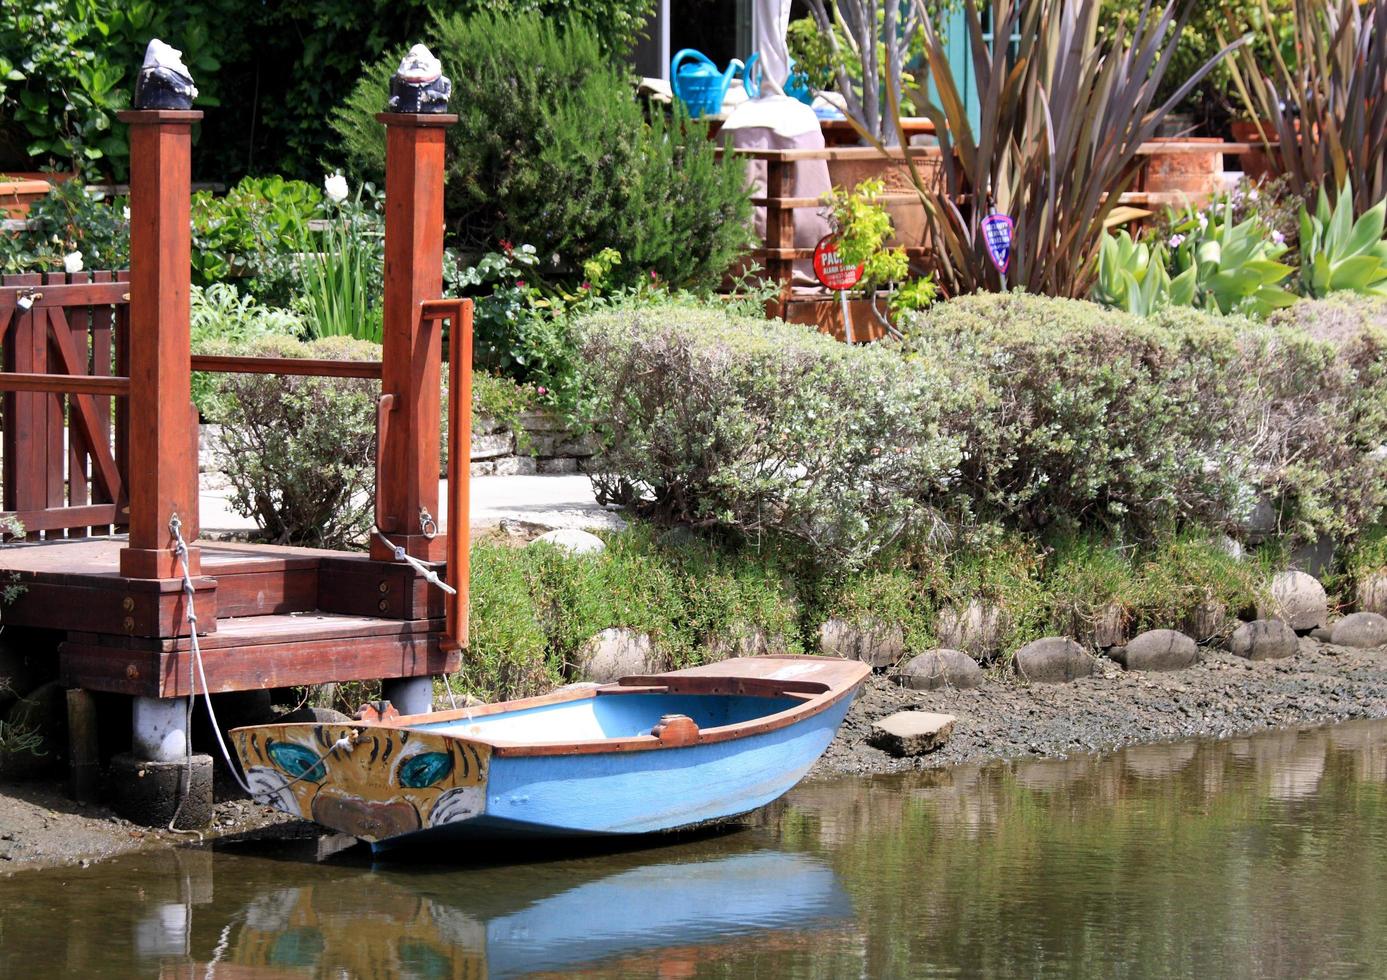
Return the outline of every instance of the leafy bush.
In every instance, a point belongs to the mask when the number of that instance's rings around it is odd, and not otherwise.
[[[1222,209],[1212,209],[1202,212],[1188,209],[1183,220],[1174,225],[1172,261],[1173,287],[1193,277],[1193,300],[1200,307],[1225,314],[1233,312],[1262,317],[1294,303],[1294,296],[1282,284],[1294,269],[1278,260],[1287,252],[1287,245],[1274,239],[1274,230],[1267,228],[1256,215],[1235,223],[1232,203],[1229,199]]]
[[[380,384],[367,380],[230,374],[217,376],[214,421],[222,426],[222,445],[217,462],[232,484],[232,506],[244,516],[253,518],[267,539],[276,543],[338,548],[359,541],[370,525],[375,461],[375,405]],[[242,347],[208,344],[204,351],[255,356],[371,360],[380,358],[379,346],[342,337],[303,343],[284,338],[264,338]]]
[[[204,92],[198,103],[215,104],[215,73],[218,65],[208,27],[213,21],[205,4],[160,5],[151,0],[28,0],[0,5],[0,169],[33,170],[41,164],[84,172],[93,167],[119,178],[126,174],[128,139],[126,128],[115,121],[116,112],[127,107],[146,43],[157,35],[174,41]]]
[[[196,354],[229,347],[244,347],[266,338],[298,338],[305,334],[305,326],[300,317],[290,311],[261,305],[251,296],[241,294],[229,283],[215,283],[204,288],[193,284],[190,295],[190,324],[191,348]],[[205,416],[214,413],[218,381],[216,376],[196,371],[192,377],[193,401]]]
[[[950,394],[934,375],[910,366],[885,347],[847,347],[807,328],[669,305],[599,314],[578,323],[579,367],[594,401],[592,416],[607,446],[603,475],[596,480],[600,496],[666,522],[725,527],[751,536],[770,530],[803,539],[825,563],[858,564],[903,534],[920,514],[916,502],[941,491],[958,459],[956,441],[937,432],[943,408]]]
[[[83,269],[114,270],[127,268],[129,260],[129,227],[124,215],[123,198],[109,201],[100,193],[87,192],[81,180],[74,179],[58,183],[47,196],[33,203],[27,216],[28,226],[12,234],[0,234],[0,272],[63,271],[66,256],[74,252],[80,253]]]
[[[1235,507],[1247,465],[1242,448],[1242,391],[1230,373],[1237,359],[1233,327],[1192,314],[1155,323],[1084,303],[1014,294],[979,295],[940,304],[916,319],[909,343],[918,360],[946,374],[950,388],[963,394],[965,407],[945,420],[945,431],[962,441],[962,504],[983,521],[1002,521],[1021,528],[1109,526],[1142,534],[1170,522],[1195,519],[1218,520]]]
[[[653,272],[674,285],[709,285],[738,257],[747,245],[750,209],[741,163],[732,157],[719,163],[703,127],[680,118],[671,124],[648,125],[625,74],[607,59],[592,28],[579,20],[551,21],[534,14],[507,15],[441,16],[432,27],[438,55],[454,80],[453,107],[461,118],[448,132],[446,205],[450,222],[466,246],[490,248],[503,240],[532,244],[546,263],[555,255],[572,271],[603,248],[615,248],[627,260],[621,271],[629,280]],[[351,167],[366,177],[379,177],[384,163],[384,132],[374,117],[385,103],[388,81],[399,59],[394,54],[373,66],[333,118]]]
[[[220,198],[203,189],[191,196],[193,282],[204,285],[234,276],[283,278],[293,274],[287,256],[310,249],[309,221],[320,216],[324,200],[319,189],[305,182],[273,176],[262,178],[244,178]],[[273,298],[283,305],[289,300],[285,294]]]

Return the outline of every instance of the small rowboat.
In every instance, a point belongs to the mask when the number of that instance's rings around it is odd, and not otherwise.
[[[677,830],[741,815],[772,802],[798,782],[828,747],[870,668],[861,662],[818,657],[745,657],[657,675],[625,677],[613,685],[570,687],[544,696],[465,709],[406,716],[380,716],[359,722],[268,725],[234,730],[233,741],[256,800],[370,842],[377,851],[407,842],[505,838],[628,835]]]

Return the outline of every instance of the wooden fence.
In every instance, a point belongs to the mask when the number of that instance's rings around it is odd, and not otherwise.
[[[8,381],[27,390],[8,390],[0,400],[0,425],[3,429],[0,508],[23,523],[29,539],[74,537],[108,533],[124,524],[128,515],[127,480],[128,418],[123,378],[128,355],[128,272],[90,272],[0,276],[0,348]],[[60,386],[53,383],[55,375],[62,376]]]

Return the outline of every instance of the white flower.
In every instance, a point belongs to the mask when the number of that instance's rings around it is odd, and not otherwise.
[[[348,197],[349,191],[346,179],[340,172],[324,177],[324,191],[329,200],[336,204],[340,204]]]
[[[1171,248],[1178,248],[1185,240],[1185,236],[1177,233],[1172,235],[1169,239],[1168,243]]]
[[[123,208],[123,218],[127,223],[130,219],[131,215],[130,208],[127,206]]]
[[[63,263],[65,272],[69,274],[73,274],[82,272],[84,267],[83,258],[80,251],[73,251],[64,256]]]
[[[1275,245],[1279,246],[1284,244],[1286,240],[1286,236],[1281,232],[1279,230],[1273,229],[1270,235],[1271,240]]]
[[[1249,200],[1255,202],[1259,200],[1259,191],[1255,188],[1253,188],[1248,191],[1247,196]]]

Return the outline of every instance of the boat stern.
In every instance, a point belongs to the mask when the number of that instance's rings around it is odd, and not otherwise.
[[[403,728],[366,724],[307,724],[253,726],[232,731],[232,740],[255,801],[375,844],[428,829],[469,820],[484,814],[491,749],[486,743]]]

